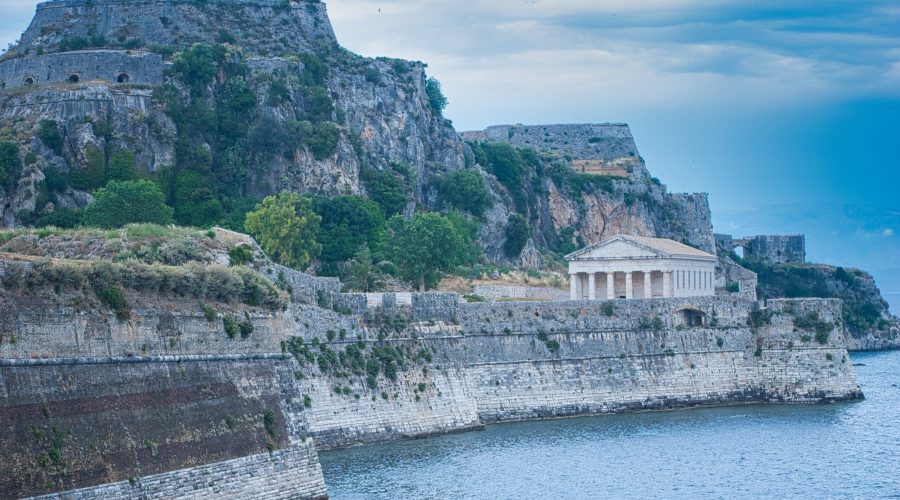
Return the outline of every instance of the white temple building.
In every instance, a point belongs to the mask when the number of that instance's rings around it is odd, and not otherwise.
[[[570,300],[597,300],[711,296],[715,294],[714,278],[717,260],[715,256],[684,244],[668,239],[622,235],[615,235],[566,256],[571,281]]]

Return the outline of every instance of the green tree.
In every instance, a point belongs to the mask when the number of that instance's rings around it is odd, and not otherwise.
[[[295,193],[283,192],[276,196],[269,196],[260,203],[255,210],[247,214],[244,227],[257,240],[264,251],[274,260],[286,266],[301,269],[320,253],[322,247],[316,240],[321,217],[312,210],[312,200]]]
[[[85,165],[79,169],[73,169],[70,173],[70,183],[74,188],[84,190],[93,190],[104,185],[107,177],[106,170],[106,157],[101,149],[92,145],[85,149]]]
[[[165,204],[165,197],[156,184],[147,180],[136,180],[132,181],[112,181],[95,192],[95,203],[87,207],[84,214],[84,225],[105,228],[116,228],[132,223],[152,223],[164,225],[172,223],[173,209]]]
[[[471,213],[476,216],[481,217],[490,205],[491,201],[487,187],[482,177],[473,169],[460,169],[449,173],[436,182],[437,187],[441,201],[457,209]]]
[[[19,154],[19,144],[12,142],[2,141],[0,144],[0,187],[8,184],[15,179],[21,167],[21,160]]]
[[[431,108],[436,114],[440,115],[448,104],[447,98],[443,95],[441,83],[436,78],[432,77],[427,79],[425,89]]]
[[[380,289],[383,284],[384,279],[384,275],[373,261],[372,253],[367,246],[362,246],[353,257],[342,266],[345,268],[342,278],[343,283],[351,290],[364,293],[368,293]]]
[[[504,243],[504,250],[508,258],[515,258],[520,254],[530,236],[530,227],[527,219],[520,214],[510,214],[505,232],[506,240]]]
[[[337,263],[351,259],[363,246],[372,249],[376,248],[379,238],[385,228],[385,221],[379,207],[375,202],[360,196],[340,196],[332,198],[316,198],[313,203],[313,210],[322,217],[318,238],[322,245],[321,259],[324,274],[337,274]]]
[[[392,259],[397,265],[402,277],[409,281],[417,283],[420,291],[425,291],[426,286],[435,286],[442,271],[448,271],[458,264],[464,256],[466,245],[466,236],[461,233],[449,218],[437,213],[423,213],[419,212],[409,221],[397,216],[388,221],[392,236],[390,243]]]
[[[208,227],[217,223],[222,219],[224,212],[221,204],[216,197],[214,191],[209,187],[209,183],[200,175],[195,172],[181,172],[176,177],[176,183],[174,197],[175,219],[179,224],[200,227]]]
[[[402,212],[407,203],[407,186],[404,177],[394,169],[380,171],[372,168],[363,168],[360,173],[363,182],[370,198],[380,206],[385,217],[390,217]]]
[[[133,180],[137,178],[136,164],[134,155],[131,151],[124,150],[114,153],[109,162],[108,172],[106,176],[108,180],[124,181],[129,180]]]

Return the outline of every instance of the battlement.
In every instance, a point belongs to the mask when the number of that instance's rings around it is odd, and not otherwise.
[[[74,84],[92,81],[101,81],[114,84],[135,84],[156,85],[163,84],[165,63],[160,55],[148,52],[104,49],[106,50],[87,50],[30,57],[16,58],[0,62],[0,89],[55,84]]]
[[[517,147],[529,147],[554,152],[578,161],[594,160],[608,163],[625,158],[637,159],[639,154],[629,127],[623,123],[605,123],[599,124],[511,125],[502,125],[492,126],[482,131],[462,132],[462,137],[467,140],[505,142]]]

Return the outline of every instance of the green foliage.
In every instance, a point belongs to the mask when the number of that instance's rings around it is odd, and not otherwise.
[[[241,338],[244,339],[248,338],[254,331],[253,323],[247,320],[238,323],[238,330],[239,328]]]
[[[40,215],[34,222],[35,227],[73,228],[82,222],[83,215],[83,211],[75,209],[68,209],[56,207],[54,211],[49,213]]]
[[[253,212],[248,213],[245,223],[246,229],[253,235],[270,258],[286,266],[301,269],[320,253],[321,246],[316,239],[321,219],[312,209],[312,203],[310,199],[294,193],[283,192],[277,196],[270,196],[264,199]]]
[[[601,306],[601,311],[605,316],[610,317],[614,316],[615,311],[615,307],[613,301],[605,301]]]
[[[530,237],[530,226],[527,219],[523,216],[519,214],[511,214],[508,220],[505,232],[506,239],[504,243],[504,251],[507,257],[514,258],[519,255]]]
[[[226,54],[225,48],[221,46],[214,46],[198,44],[182,52],[176,57],[171,70],[182,82],[189,86],[195,95],[200,95],[215,76],[219,66],[224,59]]]
[[[315,123],[307,121],[291,122],[291,129],[296,143],[307,148],[314,158],[320,161],[327,159],[335,153],[340,139],[340,130],[334,123],[328,122],[319,122]]]
[[[837,267],[835,271],[835,277],[839,280],[850,286],[854,285],[855,281],[855,277],[847,271],[842,267]]]
[[[125,181],[134,180],[138,177],[137,172],[135,158],[133,152],[126,150],[115,152],[110,159],[106,177],[107,180],[116,181]]]
[[[60,133],[58,123],[52,120],[41,120],[38,125],[37,137],[41,140],[44,145],[58,155],[62,155],[64,145],[62,136]]]
[[[371,168],[363,168],[360,173],[360,177],[365,186],[369,197],[379,205],[385,217],[389,218],[402,212],[407,203],[407,184],[403,176],[393,168],[381,171]]]
[[[720,348],[724,346],[724,339],[721,337],[716,337],[716,345]]]
[[[326,83],[329,71],[327,66],[316,54],[306,52],[299,55],[300,60],[304,67],[301,76],[301,84],[309,86],[320,86]]]
[[[750,312],[747,322],[750,327],[754,328],[760,328],[771,324],[772,315],[771,311],[764,309],[757,309]]]
[[[392,233],[389,244],[389,252],[394,263],[396,263],[403,278],[418,284],[420,291],[424,291],[426,286],[435,284],[438,280],[440,271],[449,271],[461,261],[466,244],[467,236],[461,233],[448,217],[434,213],[418,213],[410,220],[405,220],[399,217],[392,218],[389,222],[389,228]]]
[[[336,263],[352,259],[365,245],[370,249],[376,248],[385,229],[385,221],[379,206],[371,200],[360,196],[340,196],[331,198],[318,197],[313,202],[313,209],[321,218],[317,240],[322,242],[321,258],[327,274],[336,274]]]
[[[425,90],[428,98],[429,104],[435,114],[441,115],[448,104],[448,99],[442,94],[442,87],[439,81],[436,78],[432,77],[426,80]]]
[[[263,424],[264,428],[269,436],[273,438],[277,438],[276,427],[276,417],[274,412],[269,409],[265,409],[263,416]]]
[[[459,169],[437,179],[435,183],[441,202],[459,210],[468,212],[479,217],[483,216],[485,210],[491,206],[491,199],[486,184],[481,176],[475,169]]]
[[[238,323],[232,318],[224,315],[223,320],[223,326],[226,334],[229,339],[235,339],[239,331]]]
[[[84,190],[93,190],[104,185],[107,179],[105,154],[98,147],[91,145],[85,149],[85,163],[83,168],[75,169],[70,172],[70,183],[74,188]]]
[[[174,214],[175,220],[180,225],[200,227],[210,227],[218,222],[224,216],[224,211],[213,190],[209,186],[211,182],[196,172],[186,171],[178,174],[175,178],[174,195],[173,204],[175,208]]]
[[[84,214],[84,225],[105,228],[112,228],[121,227],[127,224],[144,222],[164,225],[172,222],[172,209],[165,204],[165,199],[162,193],[154,183],[146,180],[134,181],[112,181],[105,187],[98,190],[95,194],[95,203],[87,207]]]
[[[252,249],[246,245],[238,245],[229,249],[229,258],[231,266],[239,266],[248,264],[253,262],[254,258]]]
[[[498,181],[505,186],[513,200],[518,211],[522,213],[528,213],[528,199],[524,184],[525,179],[530,169],[536,169],[540,166],[540,162],[535,151],[530,149],[517,149],[507,143],[470,143],[477,162],[497,177]]]
[[[0,187],[11,184],[18,176],[21,166],[21,160],[19,154],[19,144],[6,141],[0,141]]]
[[[201,302],[199,305],[201,309],[208,322],[212,322],[217,319],[218,315],[214,308],[205,303]]]
[[[99,288],[95,291],[97,296],[102,302],[113,310],[117,318],[121,321],[128,319],[131,314],[131,307],[121,288],[113,286]]]

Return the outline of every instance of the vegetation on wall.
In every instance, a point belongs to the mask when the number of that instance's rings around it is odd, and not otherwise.
[[[96,202],[87,207],[84,214],[84,225],[89,226],[107,228],[114,228],[133,223],[144,223],[167,224],[172,222],[172,209],[166,205],[163,194],[155,184],[146,180],[134,181],[113,181],[95,193]]]

